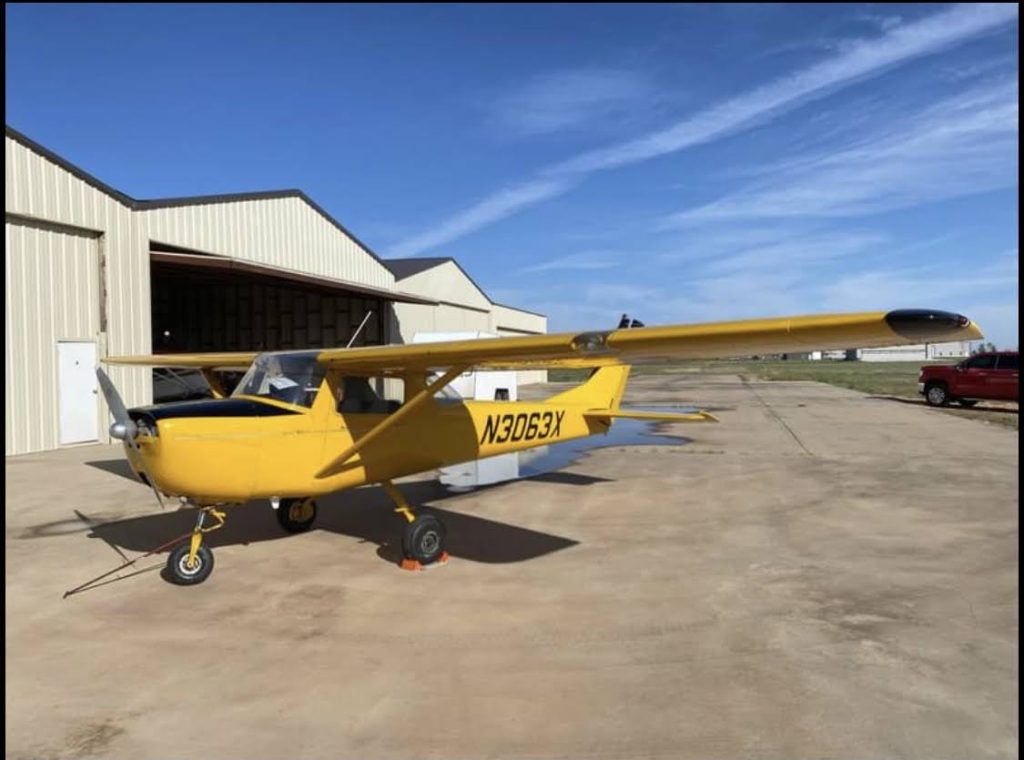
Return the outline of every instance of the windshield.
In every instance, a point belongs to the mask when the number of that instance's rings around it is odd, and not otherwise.
[[[316,360],[317,351],[306,352],[261,354],[257,357],[231,395],[236,396],[244,395],[265,397],[288,403],[306,407],[312,406],[324,377],[325,371],[322,365]]]

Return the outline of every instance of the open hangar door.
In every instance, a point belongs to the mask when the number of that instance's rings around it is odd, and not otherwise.
[[[151,292],[154,353],[179,353],[225,351],[266,351],[345,346],[355,337],[352,346],[385,344],[390,301],[372,292],[363,292],[337,285],[329,280],[214,256],[151,250]],[[197,371],[154,370],[154,399],[156,403],[208,395],[208,386]],[[224,373],[225,388],[230,390],[240,377],[240,373]]]

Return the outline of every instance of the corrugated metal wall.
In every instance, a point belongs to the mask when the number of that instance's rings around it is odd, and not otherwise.
[[[9,135],[5,136],[5,206],[7,229],[7,455],[54,448],[58,437],[56,401],[47,392],[35,392],[35,385],[55,383],[56,341],[61,338],[96,339],[100,356],[151,353],[150,241],[390,290],[396,288],[393,274],[359,244],[300,198],[270,198],[133,210],[134,203],[121,194],[86,179]],[[402,281],[401,289],[446,302],[437,306],[395,304],[387,322],[392,340],[409,340],[416,331],[498,331],[500,327],[532,331],[539,322],[527,316],[524,329],[517,311],[494,306],[455,265],[448,263]],[[145,368],[109,367],[109,373],[129,406],[150,403],[152,396],[151,372]],[[80,289],[96,287],[95,324],[76,311]],[[100,435],[108,442],[106,408],[101,400]],[[11,375],[19,366],[39,377]],[[79,267],[92,267],[91,281]]]
[[[98,237],[19,224],[5,223],[6,326],[5,401],[5,451],[7,455],[57,448],[59,438],[57,347],[58,340],[99,341],[99,262]],[[95,401],[97,418],[103,412],[98,397]],[[106,428],[101,419],[98,429]]]
[[[387,268],[300,198],[276,198],[203,204],[142,210],[136,213],[144,220],[151,241],[316,275],[394,290],[394,276]]]
[[[75,176],[56,164],[5,135],[5,221],[17,226],[21,217],[56,223],[96,233],[100,264],[106,275],[106,324],[95,327],[101,354],[142,354],[150,352],[149,257],[144,233],[127,206]],[[149,403],[152,391],[150,372],[146,369],[111,367],[110,374],[129,406]],[[41,362],[39,357],[55,355],[56,345],[43,343],[45,335],[41,332],[24,336],[7,348],[9,361],[12,354],[25,362]],[[56,411],[48,408],[50,401],[36,393],[14,399],[29,419],[45,420]],[[50,303],[56,308],[64,289],[75,286],[75,282],[64,282],[63,275],[51,276],[40,285],[47,287]],[[8,303],[12,301],[12,284],[8,281],[6,291]],[[14,454],[30,451],[17,443]],[[106,430],[105,415],[101,420],[100,430]],[[8,246],[8,260],[14,250]]]
[[[492,306],[491,302],[453,262],[446,262],[439,265],[402,279],[400,289],[401,290],[433,299],[477,308],[489,312]]]
[[[417,332],[485,332],[502,335],[544,334],[547,330],[547,317],[492,303],[482,296],[476,287],[456,265],[448,262],[423,272],[403,279],[396,285],[400,290],[431,298],[453,302],[432,306],[398,303],[393,305],[392,342],[410,343]],[[547,382],[547,372],[542,370],[517,372],[519,384]]]
[[[496,331],[521,334],[543,334],[547,332],[547,317],[501,305],[495,304],[493,308],[493,315]]]
[[[492,314],[495,327],[493,331],[502,336],[519,336],[531,334],[543,334],[547,332],[547,320],[545,316],[515,309],[495,303]],[[546,370],[518,371],[517,376],[519,384],[524,385],[535,383],[543,383],[548,381],[548,374]]]
[[[392,323],[394,330],[391,338],[392,342],[410,343],[417,332],[492,332],[490,313],[473,310],[445,304],[434,306],[400,303],[394,303],[393,308],[394,316]]]

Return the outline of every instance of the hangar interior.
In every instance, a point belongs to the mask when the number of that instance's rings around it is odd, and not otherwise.
[[[303,283],[268,275],[168,261],[168,256],[154,252],[151,257],[152,331],[153,351],[159,353],[259,350],[284,350],[345,345],[355,336],[354,345],[377,345],[385,343],[383,299],[316,283]]]
[[[349,345],[374,345],[407,341],[420,332],[470,329],[493,334],[541,334],[547,331],[546,317],[492,302],[453,260],[430,260],[425,277],[403,279],[382,259],[300,190],[289,190],[139,201],[113,188],[8,126],[5,135],[6,350],[5,455],[16,455],[87,443],[109,442],[107,410],[93,373],[103,356],[204,351],[280,350]],[[108,372],[129,406],[151,403],[161,375],[144,368],[110,366]],[[544,373],[521,374],[519,383],[543,381]]]

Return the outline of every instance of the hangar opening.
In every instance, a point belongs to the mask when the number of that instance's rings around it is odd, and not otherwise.
[[[226,258],[154,244],[150,245],[152,352],[163,354],[227,351],[268,351],[347,346],[385,345],[392,300],[364,286],[348,286],[326,279],[281,270]],[[154,402],[208,396],[208,386],[197,371],[159,369],[154,371]],[[238,381],[239,373],[223,373],[228,391]]]

